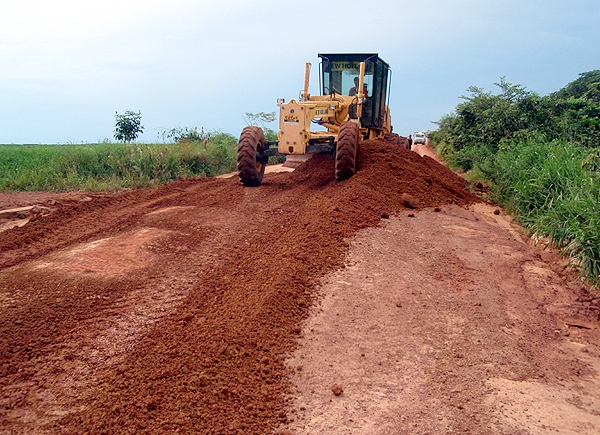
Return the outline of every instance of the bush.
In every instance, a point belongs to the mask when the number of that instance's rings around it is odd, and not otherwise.
[[[188,127],[177,127],[172,129],[171,129],[164,132],[164,136],[174,142],[182,142],[186,141],[193,142],[203,142],[209,139],[210,133],[204,131],[203,126],[199,132],[197,127],[190,128]]]
[[[542,97],[535,93],[528,91],[520,85],[514,85],[507,82],[502,77],[495,85],[499,87],[501,92],[495,95],[475,86],[468,88],[469,95],[460,97],[466,102],[458,104],[454,113],[443,117],[437,122],[438,130],[430,133],[431,143],[436,147],[443,145],[450,164],[465,171],[472,169],[483,164],[496,153],[500,144],[503,140],[526,137],[532,134],[545,136],[547,140],[558,140],[578,142],[582,146],[593,148],[600,147],[600,98],[598,98],[600,85],[600,70],[581,74],[579,79],[554,94]]]

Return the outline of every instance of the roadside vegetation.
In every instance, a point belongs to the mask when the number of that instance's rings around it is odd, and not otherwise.
[[[116,113],[114,137],[118,143],[106,140],[101,143],[80,145],[0,145],[0,191],[65,191],[72,190],[113,191],[126,188],[153,187],[179,178],[200,177],[212,177],[235,171],[238,138],[228,133],[206,131],[202,128],[178,127],[162,131],[162,143],[143,144],[134,142],[143,131],[141,111],[127,111],[122,114]],[[246,112],[244,118],[247,124],[263,127],[267,141],[277,140],[277,133],[268,126],[276,119],[275,112]],[[285,156],[269,157],[269,164],[285,162]]]
[[[162,143],[138,143],[134,142],[143,131],[141,111],[127,111],[122,114],[116,113],[114,137],[118,142],[105,141],[95,144],[67,145],[0,145],[0,191],[66,191],[70,190],[113,191],[129,188],[152,187],[180,178],[199,177],[212,177],[235,171],[238,138],[230,134],[216,131],[206,131],[202,128],[178,127],[161,131]],[[267,141],[277,140],[277,133],[268,126],[276,119],[275,112],[246,112],[244,118],[247,124],[263,127]],[[270,164],[284,162],[286,157],[276,156],[269,159]]]
[[[461,96],[465,101],[457,106],[454,113],[443,117],[438,123],[439,129],[429,133],[432,145],[453,168],[463,171],[471,181],[477,180],[489,185],[494,199],[503,204],[536,236],[546,237],[557,247],[574,259],[584,275],[596,283],[600,283],[600,70],[580,74],[579,78],[553,94],[541,96],[518,85],[513,85],[502,79],[496,84],[500,90],[497,95],[476,87],[469,87],[469,96]]]
[[[227,133],[208,133],[194,129],[175,129],[171,132],[174,143],[162,144],[119,143],[104,142],[97,144],[73,145],[0,145],[0,191],[58,191],[75,190],[112,191],[125,188],[148,187],[159,185],[180,178],[200,176],[214,176],[234,171],[236,166],[237,138]]]

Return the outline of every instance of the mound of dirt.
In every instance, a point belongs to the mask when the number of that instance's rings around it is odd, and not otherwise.
[[[16,433],[113,434],[135,433],[266,434],[288,419],[284,397],[289,388],[283,359],[294,347],[321,276],[344,265],[348,247],[346,240],[362,228],[378,225],[380,219],[410,208],[436,207],[448,203],[464,205],[480,200],[466,189],[466,182],[436,161],[382,141],[361,142],[357,174],[344,182],[334,181],[334,161],[320,154],[288,174],[268,174],[259,188],[245,188],[235,179],[178,181],[162,187],[112,195],[90,195],[90,200],[57,207],[48,215],[35,217],[25,226],[5,231],[0,239],[0,375],[2,391],[0,425]]]

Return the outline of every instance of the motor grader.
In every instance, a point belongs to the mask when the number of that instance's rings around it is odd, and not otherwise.
[[[293,99],[287,103],[283,98],[277,101],[280,112],[277,141],[266,141],[263,130],[255,125],[243,128],[238,145],[237,166],[241,182],[246,186],[257,186],[261,184],[269,156],[279,155],[298,156],[316,153],[331,153],[335,159],[335,178],[339,181],[349,178],[355,173],[358,148],[361,140],[389,137],[392,131],[389,108],[387,104],[390,70],[389,65],[376,54],[320,54],[320,81],[321,95],[315,96],[309,93],[311,62],[306,63],[303,89],[298,100]]]

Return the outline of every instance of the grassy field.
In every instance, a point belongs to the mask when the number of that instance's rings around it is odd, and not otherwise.
[[[134,144],[108,143],[77,145],[0,145],[0,191],[56,191],[79,190],[108,191],[130,188],[154,186],[179,178],[198,176],[215,176],[235,170],[236,165],[237,137],[224,133],[216,133],[204,142],[184,141],[172,144]]]

